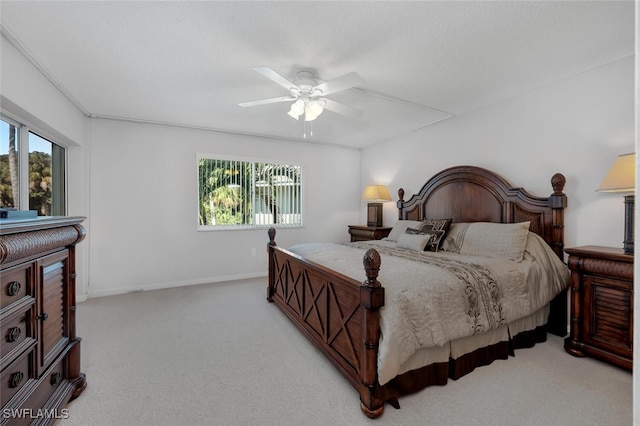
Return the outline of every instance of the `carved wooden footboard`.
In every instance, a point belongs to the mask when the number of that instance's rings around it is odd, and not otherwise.
[[[275,242],[275,229],[271,228],[269,232],[269,282],[267,299],[276,304],[325,355],[359,392],[362,409],[367,416],[374,418],[382,413],[385,401],[375,396],[377,380],[377,357],[380,332],[379,325],[379,310],[384,304],[384,289],[377,280],[380,264],[380,255],[373,249],[367,250],[363,260],[367,279],[362,283],[317,264],[305,260],[299,256],[278,247]]]

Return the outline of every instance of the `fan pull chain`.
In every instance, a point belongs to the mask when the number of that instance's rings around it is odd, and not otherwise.
[[[313,136],[313,121],[303,121],[304,125],[304,129],[302,133],[302,138],[305,139],[307,138],[307,123],[309,123],[309,136]]]
[[[309,129],[309,136],[312,137],[313,135],[313,122],[311,121],[305,121],[307,120],[303,121],[304,125],[303,138],[306,139],[307,137],[307,129]]]

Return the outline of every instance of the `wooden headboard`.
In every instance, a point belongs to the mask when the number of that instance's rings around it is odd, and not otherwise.
[[[530,230],[542,236],[558,256],[563,260],[564,236],[564,209],[567,204],[567,196],[562,192],[566,179],[562,174],[556,173],[551,179],[553,193],[547,197],[535,197],[520,187],[515,187],[494,172],[476,166],[457,166],[443,170],[432,177],[417,194],[413,195],[408,201],[404,201],[404,192],[402,188],[398,191],[399,199],[397,205],[399,212],[399,219],[408,220],[421,220],[425,218],[452,218],[454,222],[482,222],[511,223],[531,221]]]

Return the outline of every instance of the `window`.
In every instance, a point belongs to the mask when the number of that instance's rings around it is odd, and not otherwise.
[[[17,208],[19,205],[20,196],[19,195],[20,187],[19,182],[20,170],[19,153],[19,138],[18,127],[3,120],[0,123],[1,140],[0,138],[0,207]]]
[[[28,127],[4,118],[0,122],[0,207],[14,208],[24,210],[36,210],[39,216],[64,215],[66,211],[65,161],[66,155],[64,148],[48,140],[29,130]]]
[[[302,227],[302,167],[298,165],[288,165],[210,157],[198,154],[199,198],[199,229],[219,230],[224,229],[246,229],[271,226],[280,227]]]

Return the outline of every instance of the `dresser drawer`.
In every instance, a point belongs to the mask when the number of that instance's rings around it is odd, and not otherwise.
[[[35,348],[19,356],[14,362],[13,362],[1,373],[0,404],[3,406],[19,391],[27,385],[35,382]]]
[[[13,352],[18,351],[20,347],[25,347],[32,343],[35,343],[35,330],[32,322],[34,317],[35,307],[35,299],[32,299],[32,304],[21,310],[3,317],[0,326],[0,336],[2,340],[0,342],[0,364],[4,367],[7,363],[7,356]]]
[[[68,355],[66,353],[64,357],[60,357],[42,376],[38,382],[34,391],[32,391],[26,402],[23,404],[22,408],[31,409],[36,412],[39,407],[44,407],[45,404],[58,388],[62,384],[68,382],[68,376],[66,368],[67,359]]]
[[[33,295],[32,275],[33,271],[33,264],[29,263],[29,264],[22,265],[2,271],[1,275],[0,310],[28,295]]]

